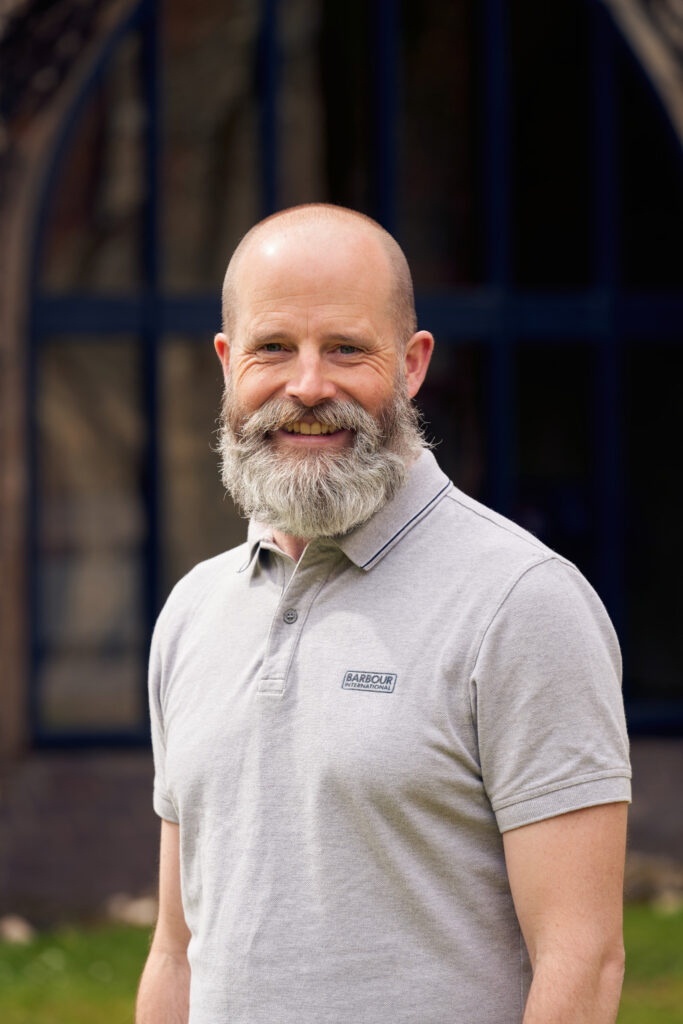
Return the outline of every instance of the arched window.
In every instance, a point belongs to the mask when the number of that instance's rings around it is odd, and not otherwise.
[[[146,738],[145,665],[149,630],[171,583],[197,560],[239,541],[244,528],[222,497],[209,444],[222,384],[210,340],[219,323],[218,293],[223,266],[238,237],[260,216],[292,203],[323,199],[360,208],[381,220],[403,243],[415,274],[420,322],[436,334],[439,347],[421,405],[440,443],[437,455],[456,483],[529,528],[577,562],[608,604],[626,653],[626,693],[632,729],[663,730],[683,727],[683,665],[676,637],[678,595],[681,407],[677,394],[683,312],[680,242],[683,226],[680,145],[654,91],[602,3],[405,0],[298,0],[229,7],[204,0],[191,6],[167,0],[160,26],[155,2],[128,3],[84,68],[55,142],[39,202],[30,284],[30,534],[32,735],[36,744],[142,742]]]

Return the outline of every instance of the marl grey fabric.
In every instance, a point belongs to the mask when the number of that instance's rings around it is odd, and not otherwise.
[[[422,454],[400,494],[368,523],[343,539],[312,542],[296,566],[269,541],[267,531],[252,523],[248,544],[196,566],[174,589],[157,623],[151,658],[150,695],[156,774],[154,806],[160,816],[180,823],[183,903],[192,938],[190,1024],[519,1024],[530,981],[530,967],[507,882],[501,832],[571,810],[630,798],[628,749],[620,688],[620,656],[614,632],[597,596],[576,569],[529,534],[460,493],[444,476],[430,453]]]

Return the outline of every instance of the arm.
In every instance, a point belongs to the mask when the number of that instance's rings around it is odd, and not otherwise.
[[[180,882],[179,826],[163,819],[161,831],[159,897],[159,915],[148,959],[141,978],[136,1009],[136,1024],[187,1024],[189,1013],[189,997],[190,969],[186,954],[190,935],[184,917],[181,899]]]
[[[516,911],[533,966],[533,979],[522,1024],[614,1024],[618,1009],[624,970],[622,915],[627,803],[613,803],[575,811],[505,832],[503,838],[507,868]]]

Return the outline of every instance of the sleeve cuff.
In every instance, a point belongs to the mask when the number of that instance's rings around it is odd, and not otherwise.
[[[495,812],[498,826],[501,833],[518,827],[587,807],[617,802],[631,802],[631,788],[630,777],[626,775],[599,779],[566,786],[545,794],[525,799],[501,808]]]
[[[174,805],[170,799],[164,794],[155,788],[153,796],[153,807],[158,816],[173,823],[178,823],[179,819]]]

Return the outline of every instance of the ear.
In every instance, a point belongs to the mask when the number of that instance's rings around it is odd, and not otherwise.
[[[404,367],[406,384],[409,397],[414,397],[419,390],[426,374],[434,346],[433,336],[428,331],[420,331],[413,335],[406,347],[404,358]]]
[[[223,371],[224,379],[227,379],[229,371],[230,353],[230,344],[225,334],[217,333],[214,339],[214,347],[217,355],[221,363]]]

